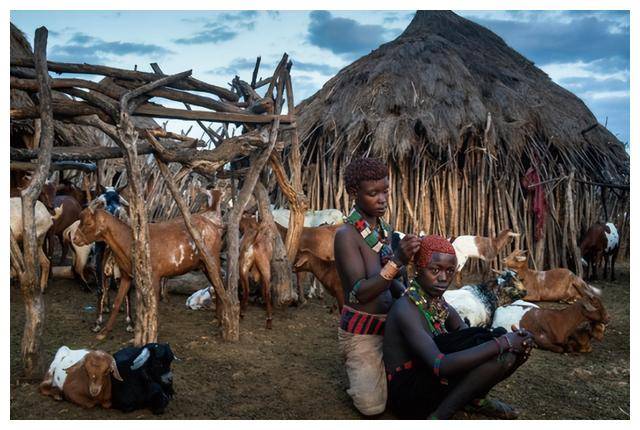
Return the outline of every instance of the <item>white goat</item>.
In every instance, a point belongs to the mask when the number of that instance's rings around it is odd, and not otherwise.
[[[315,227],[323,225],[331,225],[343,223],[344,216],[342,212],[336,209],[326,209],[322,210],[311,210],[306,212],[303,227]],[[290,215],[290,210],[286,209],[272,209],[271,210],[275,222],[287,228]]]
[[[470,327],[487,327],[491,324],[495,310],[500,306],[512,303],[512,302],[525,296],[526,292],[521,281],[513,271],[507,270],[496,278],[479,285],[468,285],[456,290],[446,291],[443,296],[447,303],[453,307],[464,320],[466,320]]]
[[[50,268],[50,261],[43,250],[43,246],[48,230],[53,226],[53,221],[59,217],[62,212],[62,207],[56,208],[54,217],[51,215],[44,204],[40,201],[36,201],[34,209],[38,258],[41,268],[40,285],[41,291],[44,291],[47,285]],[[21,243],[23,238],[22,207],[22,201],[20,197],[10,198],[10,231],[18,243]],[[12,275],[15,275],[13,265],[12,266]]]

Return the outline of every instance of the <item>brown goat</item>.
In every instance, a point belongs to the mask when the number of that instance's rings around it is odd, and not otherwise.
[[[610,281],[615,281],[614,269],[615,263],[619,249],[619,237],[617,229],[613,223],[609,223],[603,224],[598,222],[590,227],[585,234],[580,243],[580,247],[582,258],[582,264],[586,266],[585,278],[591,280],[597,280],[597,269],[604,258],[604,266],[603,277],[605,280],[610,266]]]
[[[160,282],[162,278],[180,275],[196,269],[201,269],[213,285],[213,275],[207,272],[195,245],[181,217],[170,221],[149,224],[150,271],[154,292],[159,295],[160,291]],[[119,309],[125,296],[130,288],[132,272],[132,264],[131,255],[133,243],[131,228],[106,211],[88,206],[80,215],[80,223],[75,239],[76,245],[86,245],[95,241],[104,241],[112,250],[121,274],[120,284],[111,315],[106,325],[96,337],[103,340],[113,327]],[[223,225],[219,218],[195,214],[191,216],[193,225],[200,233],[208,250],[219,266],[219,262]]]
[[[320,282],[329,293],[332,296],[336,299],[339,313],[341,313],[345,299],[341,281],[339,277],[335,263],[335,260],[324,260],[318,257],[312,252],[306,249],[300,249],[297,255],[293,270],[297,274],[300,272],[311,272]]]
[[[58,400],[66,399],[85,408],[91,408],[97,405],[107,408],[111,408],[111,374],[116,379],[122,381],[114,358],[104,351],[72,350],[63,345],[58,351],[46,374],[44,379],[38,388],[41,394],[51,396]]]
[[[334,250],[334,238],[337,230],[342,224],[327,225],[316,227],[303,227],[299,243],[298,250],[304,249],[313,254],[316,258],[326,261],[335,261]],[[302,265],[296,273],[297,288],[300,300],[304,300],[304,293],[302,289],[301,276],[302,272],[311,272],[305,269]],[[288,229],[275,222],[283,241],[285,242]],[[299,257],[299,250],[293,265],[298,266],[297,261]]]
[[[270,283],[271,279],[271,268],[270,263],[273,253],[273,233],[269,226],[264,222],[259,223],[251,216],[244,215],[241,219],[240,224],[240,230],[244,233],[240,244],[239,263],[240,270],[239,276],[242,289],[241,315],[243,315],[247,305],[249,294],[249,274],[256,281],[260,281],[262,295],[266,308],[267,317],[266,322],[267,329],[272,329],[272,316],[271,289]]]
[[[48,243],[48,254],[51,259],[53,258],[54,248],[54,237],[57,237],[62,248],[60,262],[64,263],[65,258],[68,251],[68,247],[66,243],[63,239],[64,230],[71,226],[74,222],[78,220],[82,208],[76,199],[70,196],[64,195],[55,196],[53,200],[54,208],[61,208],[62,210],[60,217],[55,220],[53,225],[47,235]]]
[[[587,288],[585,297],[563,309],[546,309],[536,308],[525,313],[520,322],[520,327],[531,332],[538,347],[555,352],[564,352],[576,347],[570,342],[575,342],[576,336],[581,337],[578,343],[583,342],[579,349],[590,350],[590,345],[585,346],[584,335],[582,325],[586,323],[602,324],[606,325],[609,321],[608,314],[598,295],[592,292],[592,288]],[[573,335],[574,340],[570,341]]]
[[[588,285],[584,281],[569,270],[564,268],[558,268],[545,271],[539,271],[533,270],[528,267],[526,251],[516,250],[502,260],[507,268],[514,270],[522,281],[527,292],[524,300],[531,301],[559,301],[572,302],[582,297],[582,293]]]
[[[572,352],[583,353],[592,351],[591,339],[595,339],[600,342],[603,338],[606,327],[605,323],[598,322],[586,321],[579,325],[575,332],[569,336],[566,348],[567,352]]]

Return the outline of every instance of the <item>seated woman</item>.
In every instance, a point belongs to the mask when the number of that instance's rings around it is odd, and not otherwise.
[[[442,296],[449,286],[456,271],[457,262],[454,249],[445,238],[438,236],[423,237],[416,259],[416,278],[401,298],[394,303],[387,317],[383,345],[383,356],[389,384],[389,404],[398,418],[421,419],[447,419],[452,417],[456,411],[466,407],[469,411],[500,418],[514,418],[518,415],[512,407],[502,402],[484,398],[495,385],[509,376],[528,359],[533,343],[531,334],[524,330],[508,333],[504,331],[496,333],[482,328],[468,328],[454,309],[447,305]]]

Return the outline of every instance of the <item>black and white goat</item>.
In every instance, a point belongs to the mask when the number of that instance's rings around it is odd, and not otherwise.
[[[488,280],[482,284],[465,286],[459,289],[446,291],[443,296],[447,303],[452,306],[470,327],[490,327],[495,310],[499,307],[513,302],[526,296],[526,290],[514,271],[506,270],[498,275],[495,279]]]
[[[113,355],[122,381],[112,378],[112,407],[127,412],[139,409],[148,408],[155,414],[163,413],[174,394],[173,385],[173,375],[171,369],[171,364],[176,358],[169,344],[150,343],[142,347],[126,347]]]

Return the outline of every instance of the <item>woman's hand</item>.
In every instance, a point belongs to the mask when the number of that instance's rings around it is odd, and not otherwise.
[[[420,247],[421,242],[420,238],[412,234],[407,234],[399,241],[398,247],[394,253],[394,260],[399,260],[403,266],[408,264]]]

